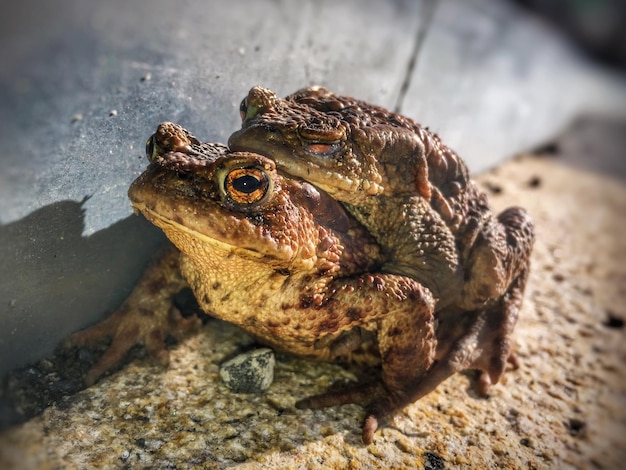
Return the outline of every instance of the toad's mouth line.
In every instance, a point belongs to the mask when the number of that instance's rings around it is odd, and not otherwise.
[[[182,232],[203,242],[210,245],[223,252],[230,255],[234,255],[245,258],[258,260],[266,258],[264,254],[255,250],[235,246],[191,229],[166,217],[147,207],[144,203],[138,202],[131,202],[132,205],[135,210],[140,212],[149,220],[164,231],[167,236],[168,230],[166,229],[170,228],[176,232]],[[175,244],[173,240],[169,239]]]

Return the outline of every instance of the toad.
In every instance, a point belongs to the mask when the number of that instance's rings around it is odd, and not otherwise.
[[[484,394],[500,379],[508,360],[515,365],[510,336],[518,316],[528,272],[529,258],[534,239],[533,223],[524,208],[512,207],[494,217],[485,196],[471,179],[464,161],[435,135],[407,117],[350,97],[338,95],[318,86],[302,89],[283,99],[271,91],[258,86],[251,89],[240,105],[242,128],[229,137],[230,150],[256,152],[273,159],[281,170],[310,182],[340,202],[374,237],[383,250],[382,272],[410,277],[433,294],[438,325],[437,361],[415,387],[414,397],[419,396],[454,372],[466,368],[480,369],[478,391]],[[326,396],[310,401],[311,406],[325,406],[334,402]]]
[[[436,385],[429,376],[437,352],[435,302],[431,291],[411,277],[381,270],[384,258],[378,243],[337,201],[308,182],[281,173],[272,159],[250,152],[231,152],[224,145],[202,143],[175,123],[162,123],[147,144],[150,167],[132,183],[128,193],[134,208],[163,231],[175,246],[155,261],[118,311],[96,326],[73,335],[68,344],[79,345],[112,335],[112,344],[86,378],[91,383],[120,360],[134,344],[144,344],[149,351],[167,361],[163,336],[193,328],[193,320],[183,319],[172,305],[174,294],[189,285],[203,311],[239,326],[262,342],[280,351],[308,358],[330,361],[353,360],[380,365],[380,380],[324,395],[336,403],[362,403],[367,409],[362,435],[365,443],[371,442],[380,422]],[[317,405],[314,399],[303,399],[297,406]]]

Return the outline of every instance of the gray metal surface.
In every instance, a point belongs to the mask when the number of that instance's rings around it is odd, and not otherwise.
[[[238,104],[249,88],[257,83],[285,95],[305,85],[322,84],[333,90],[397,109],[434,129],[466,158],[472,170],[480,170],[526,147],[537,144],[559,130],[579,110],[591,105],[606,112],[624,107],[624,83],[584,63],[546,25],[522,13],[508,3],[496,0],[294,1],[219,1],[113,0],[105,2],[72,0],[9,0],[4,2],[0,28],[0,322],[0,376],[15,366],[26,364],[51,351],[66,334],[97,320],[120,303],[163,236],[139,218],[132,216],[125,189],[144,167],[143,145],[158,123],[167,119],[180,123],[202,139],[224,141],[239,125]]]

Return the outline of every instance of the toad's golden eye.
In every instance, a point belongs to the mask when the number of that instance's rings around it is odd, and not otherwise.
[[[259,168],[236,168],[229,172],[224,181],[224,191],[235,203],[242,204],[252,204],[261,201],[268,192],[270,185],[270,180],[267,174]]]

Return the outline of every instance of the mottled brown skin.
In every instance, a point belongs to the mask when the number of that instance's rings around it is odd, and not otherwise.
[[[230,150],[257,152],[275,160],[279,169],[310,182],[340,201],[367,229],[383,248],[382,271],[410,277],[429,290],[436,300],[437,334],[437,361],[413,388],[413,399],[419,398],[457,370],[472,368],[482,371],[478,384],[482,393],[499,380],[508,360],[513,362],[510,337],[518,316],[528,271],[528,262],[534,239],[533,224],[524,209],[513,207],[494,217],[484,194],[478,190],[461,158],[442,143],[438,136],[405,117],[353,98],[337,95],[321,87],[304,88],[282,100],[268,89],[253,87],[241,105],[242,128],[229,138]],[[340,401],[325,395],[311,401],[311,406],[326,406]]]
[[[163,354],[162,336],[172,328],[171,301],[176,292],[189,284],[203,310],[214,316],[236,324],[275,349],[319,360],[349,360],[356,358],[381,365],[381,380],[333,395],[341,403],[358,402],[366,406],[367,415],[363,431],[363,442],[371,442],[378,423],[414,399],[415,389],[434,363],[436,348],[434,302],[431,292],[411,277],[380,271],[384,257],[377,242],[339,203],[307,182],[280,174],[272,160],[256,154],[230,151],[218,144],[202,144],[179,126],[164,122],[146,145],[152,165],[130,186],[129,195],[134,208],[163,230],[179,251],[167,251],[148,272],[118,313],[91,329],[74,335],[70,343],[78,344],[113,335],[113,345],[89,376],[91,381],[120,360],[124,353],[137,342],[145,344],[156,354]],[[298,406],[306,406],[313,401],[304,399]]]

